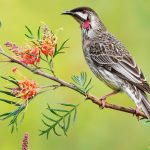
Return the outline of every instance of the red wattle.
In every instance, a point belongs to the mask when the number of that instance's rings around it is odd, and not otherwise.
[[[83,22],[82,27],[85,29],[89,29],[90,27],[90,22],[91,21],[87,20]]]

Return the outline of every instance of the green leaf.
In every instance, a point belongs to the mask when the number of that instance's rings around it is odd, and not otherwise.
[[[86,90],[90,84],[92,80],[92,78],[91,78],[85,87]]]
[[[25,112],[24,112],[21,118],[20,123],[21,124],[22,124],[25,117]]]
[[[72,104],[62,103],[59,104],[65,106],[75,107],[77,105]]]
[[[18,86],[18,82],[14,80],[1,76],[0,75],[1,78],[10,82]]]
[[[43,120],[42,121],[44,124],[45,125],[48,127],[52,127]]]
[[[71,114],[69,114],[67,124],[66,129],[65,127],[65,132],[67,132],[70,124],[71,118]]]
[[[0,120],[4,120],[11,117],[18,116],[22,111],[25,107],[26,106],[22,105],[20,106],[15,110],[11,112],[5,117]]]
[[[24,104],[21,105],[17,107],[18,108],[14,110],[14,111],[6,113],[0,115],[0,120],[5,120],[9,118],[10,118],[10,122],[9,122],[8,126],[11,126],[11,133],[13,133],[15,127],[17,131],[18,127],[18,125],[17,121],[18,117],[23,110],[25,109],[26,105]]]
[[[65,48],[68,48],[66,47],[65,46],[65,45],[68,41],[70,39],[66,39],[68,40],[65,40],[57,51],[59,52],[60,51]]]
[[[75,108],[74,112],[73,125],[75,124],[77,113],[77,109]]]
[[[56,131],[56,127],[57,129],[58,127],[63,131],[64,135],[67,135],[67,132],[69,128],[71,121],[73,121],[74,123],[76,116],[77,112],[77,108],[79,105],[80,104],[74,105],[75,104],[70,104],[60,103],[60,106],[64,108],[63,109],[50,108],[49,104],[48,106],[48,110],[50,110],[50,115],[51,116],[51,114],[54,114],[54,118],[50,117],[47,116],[49,115],[47,115],[43,114],[44,118],[47,119],[46,122],[42,119],[43,124],[47,127],[45,130],[39,130],[41,131],[40,135],[42,135],[46,134],[48,139],[49,133],[52,129],[54,133],[58,136],[62,135],[60,133],[59,135]],[[55,117],[55,116],[59,116],[59,118],[57,117]],[[72,115],[73,113],[73,117],[71,117]],[[71,119],[72,118],[74,119]]]
[[[20,104],[13,101],[8,100],[0,98],[0,101],[4,101],[3,102],[13,105],[11,104],[18,106],[22,106]]]
[[[87,78],[87,74],[84,72],[82,73],[81,74],[81,78],[80,78],[83,83],[82,85],[84,86],[86,82]]]
[[[16,116],[15,114],[13,118],[8,125],[9,126],[17,122],[18,113],[17,115],[16,113]]]
[[[72,79],[74,83],[73,82],[74,86],[78,89],[77,90],[83,93],[85,93],[89,92],[89,90],[93,87],[89,87],[91,83],[92,77],[88,82],[87,78],[87,74],[85,72],[81,72],[79,76],[74,76],[76,75],[72,76]]]
[[[0,93],[7,94],[5,95],[13,96],[14,98],[14,96],[11,92],[0,90]]]
[[[65,125],[61,125],[59,122],[58,125],[63,131],[65,136],[66,135],[67,136],[66,130],[65,129]]]
[[[8,112],[8,113],[1,114],[0,117],[0,118],[6,116],[10,114],[12,112]],[[2,120],[1,118],[0,120]]]
[[[53,122],[55,122],[57,121],[49,117],[44,114],[42,114],[45,118]]]
[[[53,110],[55,112],[69,112],[67,110],[59,109],[50,109]],[[59,116],[61,117],[60,114]],[[58,115],[58,114],[57,113],[57,115]]]
[[[8,77],[17,82],[17,80],[13,77],[12,76],[8,76]]]
[[[57,133],[55,128],[53,128],[53,132],[58,136],[62,136],[61,135]]]
[[[48,104],[48,108],[47,109],[55,115],[59,117],[63,117],[57,113],[52,109],[51,109],[49,105]]]
[[[13,133],[15,126],[14,128],[15,125],[13,123],[11,130],[11,135]]]
[[[31,39],[34,39],[34,36],[32,32],[28,26],[25,26],[25,27],[27,30],[29,34],[30,35],[26,34],[25,35],[25,36]]]
[[[24,34],[27,38],[32,39],[33,39],[33,37],[26,34]]]
[[[39,26],[37,36],[39,41],[40,40],[40,36],[41,32],[40,34],[41,26]]]
[[[65,47],[65,45],[69,39],[68,39],[66,40],[65,40],[59,48],[55,50],[54,56],[52,57],[54,57],[59,54],[61,53],[65,53],[64,52],[60,52],[64,49],[69,47]]]

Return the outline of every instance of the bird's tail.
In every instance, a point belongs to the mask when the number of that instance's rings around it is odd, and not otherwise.
[[[150,103],[147,97],[148,96],[143,96],[143,98],[141,100],[141,107],[143,111],[149,120],[150,118]],[[145,93],[144,92],[144,94],[145,94]]]
[[[145,92],[138,88],[137,86],[133,85],[129,85],[124,89],[127,94],[133,99],[136,104],[138,108],[141,108],[143,112],[144,112],[148,119],[150,119],[150,101],[149,101],[147,96]]]

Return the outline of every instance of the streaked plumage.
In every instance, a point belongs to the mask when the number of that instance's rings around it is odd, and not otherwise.
[[[122,44],[122,43],[115,38],[112,34],[108,32],[106,28],[101,21],[95,11],[90,8],[86,7],[79,7],[81,8],[76,8],[72,10],[65,13],[71,15],[79,22],[81,26],[82,36],[83,50],[86,61],[90,68],[96,76],[114,90],[117,91],[123,91],[129,95],[134,101],[136,103],[137,107],[142,108],[142,109],[149,119],[150,117],[150,103],[147,98],[146,92],[150,93],[150,87],[143,74],[141,70],[135,62],[127,50]],[[86,22],[89,21],[88,23]]]

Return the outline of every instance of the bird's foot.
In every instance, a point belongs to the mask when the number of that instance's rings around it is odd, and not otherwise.
[[[107,96],[102,96],[100,99],[100,100],[102,104],[102,109],[105,108]]]
[[[140,112],[140,108],[138,107],[136,107],[135,112],[134,116],[135,114],[139,122],[140,118],[139,113]]]
[[[117,91],[114,91],[108,94],[101,97],[100,100],[102,104],[102,109],[105,108],[106,100],[107,98],[118,93],[120,90],[115,90]]]

